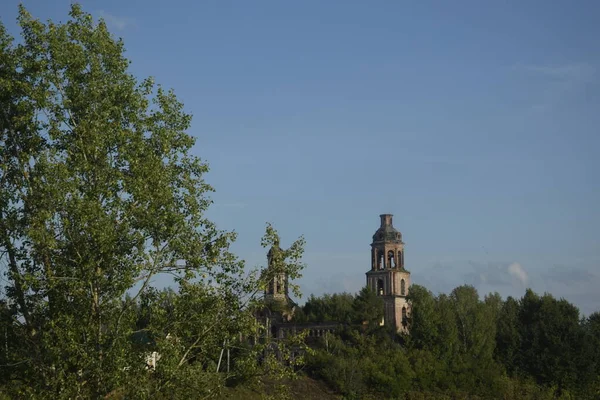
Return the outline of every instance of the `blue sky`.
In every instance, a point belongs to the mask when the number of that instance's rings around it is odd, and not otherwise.
[[[106,19],[113,34],[124,38],[133,73],[139,77],[154,76],[157,82],[173,89],[194,117],[190,133],[198,138],[195,152],[212,166],[207,179],[216,189],[210,216],[221,228],[238,231],[239,239],[233,249],[252,266],[265,264],[260,239],[268,220],[280,231],[284,246],[303,233],[307,240],[304,277],[300,281],[304,294],[359,290],[370,262],[370,239],[379,224],[380,213],[391,213],[406,242],[406,264],[415,282],[444,293],[463,283],[475,285],[481,292],[498,291],[504,296],[524,294],[525,286],[571,300],[587,314],[600,308],[600,24],[600,3],[596,1],[316,1],[234,1],[82,0],[83,9]],[[66,21],[70,1],[24,0],[24,4],[38,18]],[[15,36],[18,0],[4,0],[0,6],[1,19]]]

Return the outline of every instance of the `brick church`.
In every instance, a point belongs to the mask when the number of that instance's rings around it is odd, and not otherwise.
[[[397,332],[407,332],[407,318],[410,313],[410,306],[406,298],[408,294],[410,285],[410,272],[405,269],[404,260],[404,244],[401,233],[393,227],[393,214],[381,214],[380,219],[380,226],[373,236],[371,246],[371,267],[366,273],[366,285],[384,300],[384,317],[381,325],[395,326]],[[267,335],[274,338],[284,337],[288,331],[309,330],[309,336],[317,337],[335,329],[335,324],[290,324],[296,305],[289,296],[288,289],[288,278],[284,273],[274,274],[273,279],[265,289],[264,295],[267,305],[259,317],[264,320],[268,328]],[[268,268],[272,268],[273,256],[274,252],[280,250],[278,246],[270,249],[268,256]]]
[[[366,274],[366,283],[369,288],[376,291],[377,295],[382,296],[384,301],[384,325],[394,325],[398,331],[406,331],[406,322],[410,307],[406,299],[410,284],[410,272],[405,269],[404,260],[404,244],[402,240],[402,235],[393,225],[393,214],[381,214],[380,219],[380,226],[373,236],[373,240],[371,244],[371,268]]]

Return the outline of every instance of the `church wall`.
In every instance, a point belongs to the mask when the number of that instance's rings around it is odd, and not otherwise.
[[[385,325],[395,324],[395,308],[394,299],[392,298],[385,298],[384,301],[384,317]]]

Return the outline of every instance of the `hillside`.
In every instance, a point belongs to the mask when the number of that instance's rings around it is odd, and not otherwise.
[[[302,376],[295,380],[286,382],[290,392],[291,399],[322,400],[338,400],[343,397],[334,394],[324,383],[305,376]],[[226,388],[224,399],[237,400],[263,400],[267,396],[274,393],[273,388],[266,393],[246,387]]]

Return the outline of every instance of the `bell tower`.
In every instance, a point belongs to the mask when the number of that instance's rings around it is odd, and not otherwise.
[[[280,248],[278,240],[272,246],[267,255],[268,262],[267,267],[263,272],[266,283],[264,290],[264,306],[261,311],[257,314],[257,318],[262,321],[267,329],[267,336],[273,338],[281,338],[282,333],[281,326],[290,321],[294,314],[296,308],[296,304],[289,296],[289,278],[283,267],[285,260],[285,251]]]
[[[410,308],[406,298],[408,294],[410,283],[410,272],[405,269],[404,260],[404,244],[401,233],[393,227],[393,214],[381,214],[380,219],[380,226],[373,236],[371,247],[371,268],[366,274],[367,286],[378,295],[383,297],[385,310],[383,324],[388,325],[394,325],[397,331],[407,332],[407,317],[410,312]]]
[[[272,278],[269,281],[265,289],[265,301],[270,302],[274,301],[281,302],[285,302],[289,300],[288,287],[288,276],[283,272],[278,272],[277,270],[282,261],[282,250],[279,246],[279,243],[275,243],[269,251],[267,256],[268,262],[268,270],[272,274]]]

